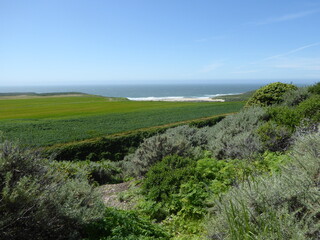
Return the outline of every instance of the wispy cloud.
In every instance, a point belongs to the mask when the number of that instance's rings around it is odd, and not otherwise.
[[[271,56],[252,63],[252,64],[256,64],[257,63],[266,61],[280,58],[285,57],[292,54],[299,52],[308,48],[315,47],[315,46],[319,46],[320,44],[320,42],[315,42],[317,43],[314,43],[302,46],[298,48],[293,49],[284,53]]]
[[[292,59],[284,58],[285,59],[280,59],[282,60],[275,63],[274,62],[274,67],[277,68],[284,69],[299,70],[316,71],[320,71],[320,58],[296,58]]]
[[[272,17],[264,20],[251,23],[251,24],[256,25],[263,25],[275,23],[279,22],[283,22],[292,20],[305,17],[319,12],[319,9],[315,10],[304,11],[300,12],[291,14],[287,14],[280,16],[276,17]]]
[[[208,73],[213,71],[219,68],[224,65],[222,62],[214,62],[216,63],[212,63],[208,65],[206,65],[199,71],[202,73]]]

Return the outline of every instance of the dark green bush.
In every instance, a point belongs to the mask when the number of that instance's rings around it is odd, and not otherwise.
[[[105,217],[101,220],[94,222],[87,226],[86,231],[88,237],[83,240],[134,240],[138,239],[145,240],[151,240],[156,239],[161,240],[165,240],[169,239],[169,235],[158,225],[151,223],[151,221],[136,214],[135,212],[129,211],[118,210],[110,208],[107,208],[105,212]]]
[[[257,130],[257,132],[264,147],[264,149],[269,150],[274,152],[279,151],[285,151],[290,146],[291,140],[292,131],[287,127],[285,126],[279,125],[272,121],[270,121],[260,126]]]
[[[149,215],[161,221],[172,214],[178,214],[181,219],[201,219],[207,212],[207,205],[206,200],[211,194],[218,195],[224,192],[232,185],[238,174],[235,163],[222,160],[218,160],[206,157],[197,161],[188,158],[184,158],[176,156],[169,156],[152,166],[146,175],[142,187],[142,191],[147,202],[144,206],[143,204],[144,209]]]
[[[302,102],[298,105],[297,110],[301,115],[301,117],[307,119],[311,120],[311,122],[320,122],[320,95],[314,95]]]
[[[156,204],[158,209],[153,209],[152,213],[152,217],[159,220],[163,219],[169,215],[173,213],[177,213],[180,209],[174,205],[174,194],[178,194],[180,189],[180,184],[187,182],[195,175],[195,171],[196,161],[189,158],[185,158],[175,155],[166,157],[161,161],[152,166],[146,175],[142,187],[142,191],[146,198],[146,200],[152,202]],[[152,207],[148,209],[155,208]]]
[[[280,103],[283,101],[283,95],[288,91],[297,89],[297,87],[291,84],[286,84],[278,82],[276,82],[267,85],[257,90],[253,95],[248,101],[246,105],[247,107],[250,106],[267,106]]]
[[[82,234],[83,227],[91,221],[98,219],[102,216],[101,211],[103,207],[99,196],[88,183],[85,178],[80,177],[69,179],[67,175],[55,170],[44,160],[36,152],[21,148],[15,144],[8,142],[2,142],[0,148],[0,239],[36,239],[79,239]]]
[[[274,106],[269,108],[268,108],[267,112],[268,112],[270,120],[271,120],[278,124],[279,125],[286,126],[293,133],[297,126],[299,126],[302,118],[301,114],[295,108],[291,108],[284,106]]]
[[[317,83],[313,85],[308,88],[308,91],[313,94],[320,94],[320,82]]]

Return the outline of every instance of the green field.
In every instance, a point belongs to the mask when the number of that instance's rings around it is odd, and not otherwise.
[[[75,141],[144,128],[217,115],[227,113],[237,112],[243,107],[244,103],[240,102],[221,103],[215,102],[147,102],[125,101],[111,101],[107,98],[87,95],[88,96],[71,97],[67,97],[23,99],[0,100],[0,129],[6,138],[13,139],[18,139],[25,144],[35,146],[44,146]]]

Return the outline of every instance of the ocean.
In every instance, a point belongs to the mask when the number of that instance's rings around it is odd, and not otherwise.
[[[32,92],[41,93],[64,92],[79,92],[110,97],[125,97],[131,100],[160,100],[164,98],[198,98],[200,99],[230,94],[238,94],[257,89],[263,85],[255,84],[233,84],[235,85],[227,84],[203,84],[193,85],[189,84],[187,85],[98,85],[76,86],[24,86],[4,87],[0,86],[0,93],[19,92]]]

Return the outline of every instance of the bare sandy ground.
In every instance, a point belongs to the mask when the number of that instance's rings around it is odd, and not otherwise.
[[[176,102],[223,102],[226,100],[222,99],[217,99],[205,98],[201,99],[203,98],[166,98],[168,99],[165,98],[158,100],[151,100],[154,101],[159,101]]]

